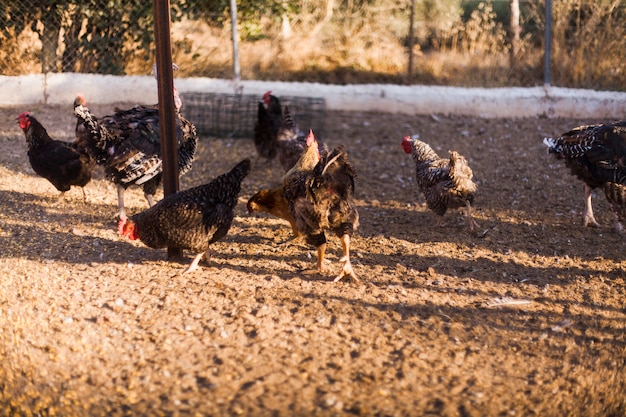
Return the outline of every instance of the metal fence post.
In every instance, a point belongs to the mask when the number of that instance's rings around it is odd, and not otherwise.
[[[551,84],[551,75],[550,71],[551,53],[551,31],[552,25],[551,0],[546,0],[546,10],[545,17],[546,21],[545,26],[545,40],[544,63],[544,87],[549,87]]]
[[[238,41],[237,18],[237,9],[236,0],[230,0],[230,6],[231,24],[232,36],[233,58],[233,76],[235,87],[234,85],[235,94],[241,93],[240,88],[240,83],[241,79],[240,72],[240,67],[238,49]]]
[[[177,192],[179,188],[179,181],[175,115],[173,88],[173,75],[170,32],[170,0],[153,0],[157,70],[159,118],[160,128],[160,145],[163,168],[163,179],[164,195],[166,196]],[[178,248],[168,248],[168,257],[181,257],[183,251]]]

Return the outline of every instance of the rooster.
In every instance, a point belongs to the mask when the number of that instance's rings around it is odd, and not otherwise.
[[[271,94],[271,91],[267,91],[263,96],[263,101],[258,103],[257,120],[254,129],[254,141],[255,147],[259,156],[266,159],[271,160],[275,158],[278,152],[277,137],[278,132],[283,123],[283,113],[280,101],[277,97]]]
[[[163,248],[167,247],[191,250],[197,254],[185,272],[191,272],[197,269],[203,255],[208,258],[208,250],[210,245],[224,237],[230,229],[234,216],[234,209],[237,203],[242,181],[250,172],[251,164],[249,159],[245,159],[236,165],[230,172],[222,174],[209,183],[169,195],[150,208],[128,218],[121,218],[118,222],[118,230],[121,235],[133,240],[139,239],[150,248]]]
[[[293,168],[283,177],[283,194],[289,205],[290,211],[295,220],[297,228],[304,236],[307,243],[317,248],[317,270],[323,273],[329,272],[324,262],[327,243],[325,232],[330,231],[339,236],[342,243],[343,255],[340,260],[343,264],[341,273],[335,277],[334,283],[347,276],[359,281],[350,262],[350,249],[351,237],[358,226],[359,216],[353,200],[356,173],[349,161],[345,149],[341,146],[320,157],[318,145],[311,131],[307,140],[307,148]]]
[[[146,200],[151,207],[155,204],[154,196],[162,179],[162,165],[160,139],[159,114],[158,106],[137,106],[127,110],[115,109],[114,114],[98,119],[93,116],[87,107],[78,104],[75,108],[75,115],[89,132],[90,150],[98,163],[104,166],[106,177],[118,186],[118,216],[125,219],[124,192],[131,185],[142,186]],[[195,126],[176,111],[176,132],[179,174],[182,175],[190,170],[196,150],[198,138]]]
[[[86,199],[84,187],[90,182],[95,162],[89,153],[78,143],[70,143],[52,139],[38,120],[27,112],[23,112],[18,116],[17,120],[25,135],[28,147],[27,155],[31,166],[38,175],[46,179],[61,192],[61,197],[73,186],[81,187],[85,201]]]
[[[402,147],[405,152],[411,155],[415,163],[417,184],[420,191],[424,194],[428,208],[438,216],[437,226],[441,225],[444,215],[449,208],[466,207],[468,223],[472,232],[477,225],[472,216],[472,205],[474,196],[477,190],[477,185],[472,181],[473,173],[466,159],[457,152],[451,150],[449,159],[440,158],[428,144],[414,137],[407,136],[402,139]]]
[[[607,182],[626,184],[626,121],[612,123],[580,126],[563,134],[557,138],[544,138],[543,142],[548,148],[548,153],[554,154],[557,159],[562,159],[572,174],[584,183],[585,206],[583,213],[583,226],[598,227],[599,225],[595,219],[592,206],[592,190],[601,187]]]

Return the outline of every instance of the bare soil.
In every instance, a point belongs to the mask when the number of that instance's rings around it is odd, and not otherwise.
[[[227,237],[215,245],[212,260],[195,273],[181,275],[193,254],[180,261],[167,259],[166,250],[154,250],[119,237],[116,232],[116,191],[98,169],[87,189],[87,202],[77,188],[58,201],[58,192],[45,180],[34,175],[26,157],[26,144],[14,117],[29,109],[57,139],[72,139],[74,120],[69,107],[0,108],[0,415],[123,416],[127,415],[362,416],[626,416],[625,239],[612,229],[613,217],[601,192],[596,195],[594,207],[602,228],[582,228],[583,189],[562,164],[548,157],[540,140],[594,120],[530,119],[482,119],[442,115],[422,116],[328,112],[325,130],[328,145],[345,144],[358,173],[357,198],[362,223],[353,241],[353,266],[363,282],[337,281],[314,272],[315,250],[300,243],[283,245],[291,236],[287,222],[265,215],[248,216],[244,203],[255,192],[280,181],[280,165],[257,161],[251,139],[203,137],[192,171],[181,179],[181,189],[209,181],[245,157],[253,157],[253,170],[244,183],[235,220]],[[480,231],[470,234],[462,211],[447,212],[443,227],[435,227],[436,220],[417,191],[412,160],[400,147],[402,136],[417,133],[443,156],[452,148],[469,158],[479,189],[474,208]],[[140,190],[126,192],[130,214],[148,207]],[[338,273],[341,242],[334,236],[329,239],[329,257]],[[107,114],[113,106],[91,106],[95,114]]]

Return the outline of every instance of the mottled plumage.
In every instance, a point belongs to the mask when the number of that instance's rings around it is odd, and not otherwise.
[[[278,151],[277,138],[278,131],[283,123],[283,111],[279,99],[275,96],[271,94],[271,91],[267,91],[263,96],[263,101],[258,103],[257,118],[254,130],[254,141],[255,147],[259,156],[270,160],[276,157]]]
[[[132,240],[139,239],[146,245],[152,248],[162,248],[167,247],[185,249],[195,252],[196,256],[186,272],[195,270],[201,258],[207,251],[210,245],[225,236],[230,228],[234,217],[234,209],[237,203],[242,181],[249,173],[251,164],[249,159],[244,159],[229,172],[221,175],[209,183],[167,196],[152,207],[127,219],[120,219],[118,226],[120,234]]]
[[[469,224],[471,231],[476,225],[471,213],[471,206],[477,187],[473,180],[473,173],[466,159],[457,152],[451,150],[449,159],[440,158],[428,144],[415,138],[406,135],[402,142],[402,146],[405,152],[411,155],[415,163],[417,184],[420,191],[424,194],[428,208],[438,215],[438,224],[440,224],[444,215],[449,208],[466,207]]]
[[[589,125],[577,127],[567,132],[555,139],[545,138],[543,142],[548,148],[548,152],[558,159],[562,159],[572,174],[584,183],[585,207],[583,214],[584,226],[598,226],[593,214],[592,203],[592,190],[608,182],[626,184],[626,121],[612,123]]]
[[[95,162],[88,152],[78,143],[70,143],[52,139],[38,120],[25,111],[18,118],[18,122],[25,135],[28,147],[27,155],[32,168],[40,176],[46,179],[59,190],[62,194],[67,191],[73,186],[83,187],[90,182]],[[83,196],[85,196],[83,188]]]
[[[351,237],[358,226],[358,212],[354,203],[354,189],[356,173],[343,146],[338,147],[320,157],[317,147],[317,141],[310,145],[296,164],[286,175],[283,181],[283,194],[288,203],[298,229],[304,236],[307,242],[317,248],[317,269],[325,273],[326,230],[340,236],[344,256],[340,259],[343,264],[342,272],[334,279],[337,281],[345,276],[350,276],[357,279],[350,262],[350,243]],[[313,166],[316,153],[318,161]]]
[[[157,106],[137,106],[127,110],[116,109],[114,114],[96,120],[86,107],[80,105],[75,108],[75,115],[80,120],[90,133],[90,150],[99,164],[104,166],[106,177],[118,186],[119,217],[125,217],[123,191],[131,185],[141,186],[151,207],[154,203],[154,196],[162,178],[162,164],[160,142],[159,114]],[[190,170],[196,150],[198,139],[195,126],[178,113],[175,117],[179,176]]]

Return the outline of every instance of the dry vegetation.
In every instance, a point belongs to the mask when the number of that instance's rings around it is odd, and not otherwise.
[[[167,261],[165,250],[154,250],[116,236],[116,192],[100,173],[87,187],[88,201],[84,202],[80,190],[72,190],[63,202],[50,184],[34,175],[26,160],[24,139],[15,122],[15,115],[26,109],[0,109],[0,416],[176,416],[180,415],[243,416],[576,416],[617,417],[626,415],[626,293],[625,239],[611,230],[612,216],[601,194],[594,201],[600,229],[581,228],[582,186],[559,162],[549,159],[540,140],[591,120],[535,119],[479,119],[467,117],[331,112],[326,119],[325,136],[329,145],[345,143],[357,170],[357,202],[362,224],[354,239],[353,263],[363,282],[339,281],[311,272],[316,252],[303,244],[281,245],[291,235],[287,223],[265,215],[248,216],[244,203],[251,194],[280,178],[279,164],[256,163],[245,180],[233,227],[198,273],[180,276],[190,259]],[[417,132],[442,154],[453,148],[468,157],[480,189],[474,206],[480,233],[469,234],[463,213],[448,212],[444,227],[434,227],[434,218],[416,192],[413,162],[399,147],[402,136]],[[251,139],[203,137],[192,171],[181,179],[182,189],[201,183],[229,169],[242,158],[255,155]],[[73,122],[69,107],[34,106],[29,109],[58,138],[71,138]],[[126,193],[130,213],[147,207],[139,189]],[[336,269],[341,252],[338,238],[329,239],[329,258]],[[95,114],[107,113],[113,107],[92,105]]]
[[[506,23],[493,11],[496,5],[502,13],[502,2],[480,4],[465,20],[461,19],[460,2],[417,2],[413,72],[410,80],[407,75],[408,63],[407,40],[409,24],[409,1],[394,3],[383,0],[341,3],[335,0],[298,1],[303,10],[294,16],[264,16],[240,23],[240,57],[242,77],[246,79],[297,81],[317,81],[325,83],[409,83],[488,87],[511,86],[533,86],[543,84],[545,13],[543,1],[522,1],[522,36],[512,65]],[[626,30],[623,3],[617,0],[553,2],[552,83],[557,86],[626,91]],[[221,27],[211,27],[203,20],[192,21],[186,19],[173,25],[173,57],[181,67],[180,76],[232,78],[232,57],[230,23],[226,20]],[[39,72],[41,43],[29,29],[16,38],[9,27],[0,37],[2,47],[0,69],[3,74],[10,75]],[[125,66],[127,74],[148,74],[154,59],[151,52],[129,53]]]

